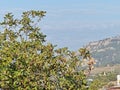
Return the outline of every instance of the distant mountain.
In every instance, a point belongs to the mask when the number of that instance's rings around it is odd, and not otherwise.
[[[104,66],[109,65],[120,64],[120,36],[115,36],[117,37],[105,38],[107,39],[97,41],[91,42],[90,43],[86,45],[86,49],[87,47],[90,51],[92,55],[95,59],[97,63],[96,62],[96,66]]]

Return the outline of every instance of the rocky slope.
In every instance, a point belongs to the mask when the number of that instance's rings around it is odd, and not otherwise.
[[[87,47],[90,51],[92,55],[95,59],[97,63],[96,62],[96,66],[104,66],[109,65],[120,64],[120,36],[115,36],[117,37],[107,38],[106,39],[97,41],[91,42],[87,45],[86,44],[86,49]]]

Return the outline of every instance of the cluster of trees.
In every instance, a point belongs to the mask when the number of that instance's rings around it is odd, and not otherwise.
[[[106,72],[108,73],[102,72],[104,73],[101,73],[95,76],[93,82],[90,84],[89,89],[90,90],[100,90],[98,89],[105,87],[103,88],[108,88],[113,86],[116,84],[111,82],[115,82],[116,81],[116,77],[118,73],[116,72]]]
[[[55,49],[54,45],[50,43],[47,44],[45,40],[46,35],[45,35],[40,31],[39,22],[40,22],[42,17],[44,17],[46,12],[42,11],[36,11],[32,10],[32,11],[23,12],[23,13],[20,18],[15,18],[13,14],[11,13],[6,14],[3,21],[0,23],[2,32],[0,34],[0,88],[4,90],[6,89],[9,90],[83,90],[87,89],[86,86],[87,82],[86,81],[87,76],[83,69],[82,68],[81,64],[83,59],[89,60],[88,61],[88,74],[89,74],[92,68],[93,63],[93,59],[92,59],[88,50],[83,48],[78,50],[77,52],[71,51],[67,48],[63,48]]]

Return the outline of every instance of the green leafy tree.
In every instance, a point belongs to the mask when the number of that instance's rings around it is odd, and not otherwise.
[[[50,43],[46,44],[45,37],[47,36],[40,32],[39,23],[46,12],[42,11],[36,11],[32,10],[32,11],[23,12],[21,18],[16,18],[10,13],[6,14],[4,18],[3,22],[0,23],[2,31],[4,31],[0,33],[0,87],[4,90],[56,90],[86,90],[86,74],[85,76],[84,71],[81,67],[82,59],[87,59],[89,62],[88,67],[89,65],[89,72],[91,69],[91,65],[94,64],[90,62],[91,57],[87,49],[81,49],[76,52],[71,51],[66,48],[55,49],[55,46]]]

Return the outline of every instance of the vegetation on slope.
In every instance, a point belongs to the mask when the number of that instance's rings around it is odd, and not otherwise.
[[[116,37],[109,38],[102,40],[94,42],[89,43],[86,47],[91,51],[93,56],[96,60],[97,63],[96,66],[105,66],[109,65],[120,64],[120,36],[116,36]]]

